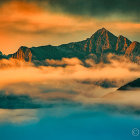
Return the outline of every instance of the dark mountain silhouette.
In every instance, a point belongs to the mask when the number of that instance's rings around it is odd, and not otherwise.
[[[3,57],[3,55],[1,51],[0,52],[0,59],[4,58]]]
[[[6,56],[9,58],[13,58],[27,61],[31,61],[35,63],[39,63],[44,61],[46,59],[52,59],[59,60],[63,58],[64,57],[69,58],[76,57],[80,59],[81,60],[85,60],[86,58],[90,58],[94,59],[97,63],[101,61],[103,62],[107,62],[107,58],[106,56],[110,53],[112,53],[118,55],[123,55],[130,58],[133,62],[140,62],[140,43],[136,42],[132,42],[126,38],[121,35],[117,37],[110,32],[104,28],[102,28],[94,33],[91,37],[86,39],[86,40],[64,44],[58,46],[54,46],[50,45],[37,47],[28,48],[23,46],[19,48],[17,52],[13,54]]]
[[[127,90],[136,89],[140,88],[140,78],[139,78],[135,80],[131,82],[130,82],[123,86],[118,89],[119,90]]]
[[[7,56],[3,55],[3,54],[0,50],[0,59],[7,58]]]

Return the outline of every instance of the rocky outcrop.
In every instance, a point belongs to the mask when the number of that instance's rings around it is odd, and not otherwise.
[[[32,61],[32,53],[30,49],[26,47],[22,46],[23,47],[20,47],[16,53],[12,55],[12,58],[15,58],[20,60],[24,60],[30,62]]]
[[[135,41],[133,42],[132,42],[128,48],[126,50],[125,54],[128,56],[139,56],[140,54],[140,43]]]
[[[7,56],[5,55],[0,51],[0,59],[7,59]]]
[[[126,49],[130,46],[131,42],[131,41],[121,35],[120,35],[117,40],[116,47],[116,52],[119,54],[125,54]]]
[[[131,59],[131,60],[135,62],[140,63],[140,43],[135,41],[134,42],[133,41],[127,49],[126,48],[125,55]]]

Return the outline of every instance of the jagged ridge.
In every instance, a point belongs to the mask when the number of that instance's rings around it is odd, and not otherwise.
[[[30,48],[26,47],[20,47],[17,52],[11,55],[9,55],[9,59],[10,57],[14,58],[27,61],[38,62],[47,59],[61,59],[64,57],[70,58],[75,57],[76,57],[82,60],[83,59],[89,58],[89,57],[94,59],[97,63],[101,61],[106,61],[106,55],[109,53],[111,53],[119,55],[124,55],[128,57],[130,57],[131,60],[135,62],[140,61],[139,57],[140,51],[140,43],[136,42],[132,42],[126,38],[121,35],[118,37],[117,37],[110,32],[104,28],[102,28],[94,33],[91,37],[86,39],[86,40],[78,42],[74,42],[66,44],[63,44],[59,46],[53,46],[49,45],[45,46],[35,47]]]

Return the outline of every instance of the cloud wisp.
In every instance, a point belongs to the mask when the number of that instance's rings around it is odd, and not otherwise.
[[[124,80],[128,79],[126,80],[131,80],[136,78],[140,76],[140,66],[137,64],[131,62],[127,59],[124,57],[118,57],[116,58],[111,55],[107,56],[110,60],[110,64],[105,64],[99,63],[101,64],[95,64],[93,60],[87,59],[84,63],[87,63],[85,64],[90,66],[88,67],[84,67],[86,66],[80,60],[76,58],[72,58],[68,59],[69,58],[64,58],[61,60],[46,60],[46,64],[48,65],[49,63],[49,66],[42,66],[36,67],[32,64],[21,61],[14,59],[7,60],[3,59],[0,64],[1,69],[0,70],[1,78],[0,82],[1,86],[4,85],[12,83],[21,82],[34,82],[52,80],[89,80],[87,79],[94,80],[109,79],[109,80],[113,79],[126,81]]]

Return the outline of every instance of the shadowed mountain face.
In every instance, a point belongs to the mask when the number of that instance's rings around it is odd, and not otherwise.
[[[1,51],[0,52],[0,59],[4,58],[3,57],[3,55]]]
[[[83,41],[78,42],[74,42],[57,46],[53,46],[49,45],[45,46],[35,47],[30,48],[24,47],[23,46],[19,48],[17,52],[8,56],[10,59],[10,57],[18,59],[27,61],[31,61],[35,63],[37,63],[41,62],[46,59],[52,59],[59,60],[63,58],[63,57],[68,58],[76,57],[80,59],[81,60],[83,60],[87,58],[91,58],[95,60],[96,63],[100,62],[100,61],[104,62],[108,61],[106,59],[107,54],[112,53],[118,55],[124,55],[130,58],[132,61],[137,62],[139,63],[140,59],[139,60],[140,48],[140,43],[136,42],[132,42],[126,38],[120,35],[121,36],[117,37],[108,31],[104,28],[102,28],[96,32],[89,38]]]
[[[129,46],[130,46],[131,42],[131,41],[124,37],[120,35],[117,39],[116,50],[118,54],[125,54],[126,51]]]
[[[127,55],[131,60],[140,64],[140,43],[135,41],[130,44],[130,45],[127,49],[125,53],[126,57]]]
[[[0,59],[7,58],[7,56],[3,55],[3,54],[0,50]]]
[[[119,88],[118,90],[127,90],[136,89],[140,89],[140,78],[139,78],[135,80],[131,82],[130,82],[127,84]]]

